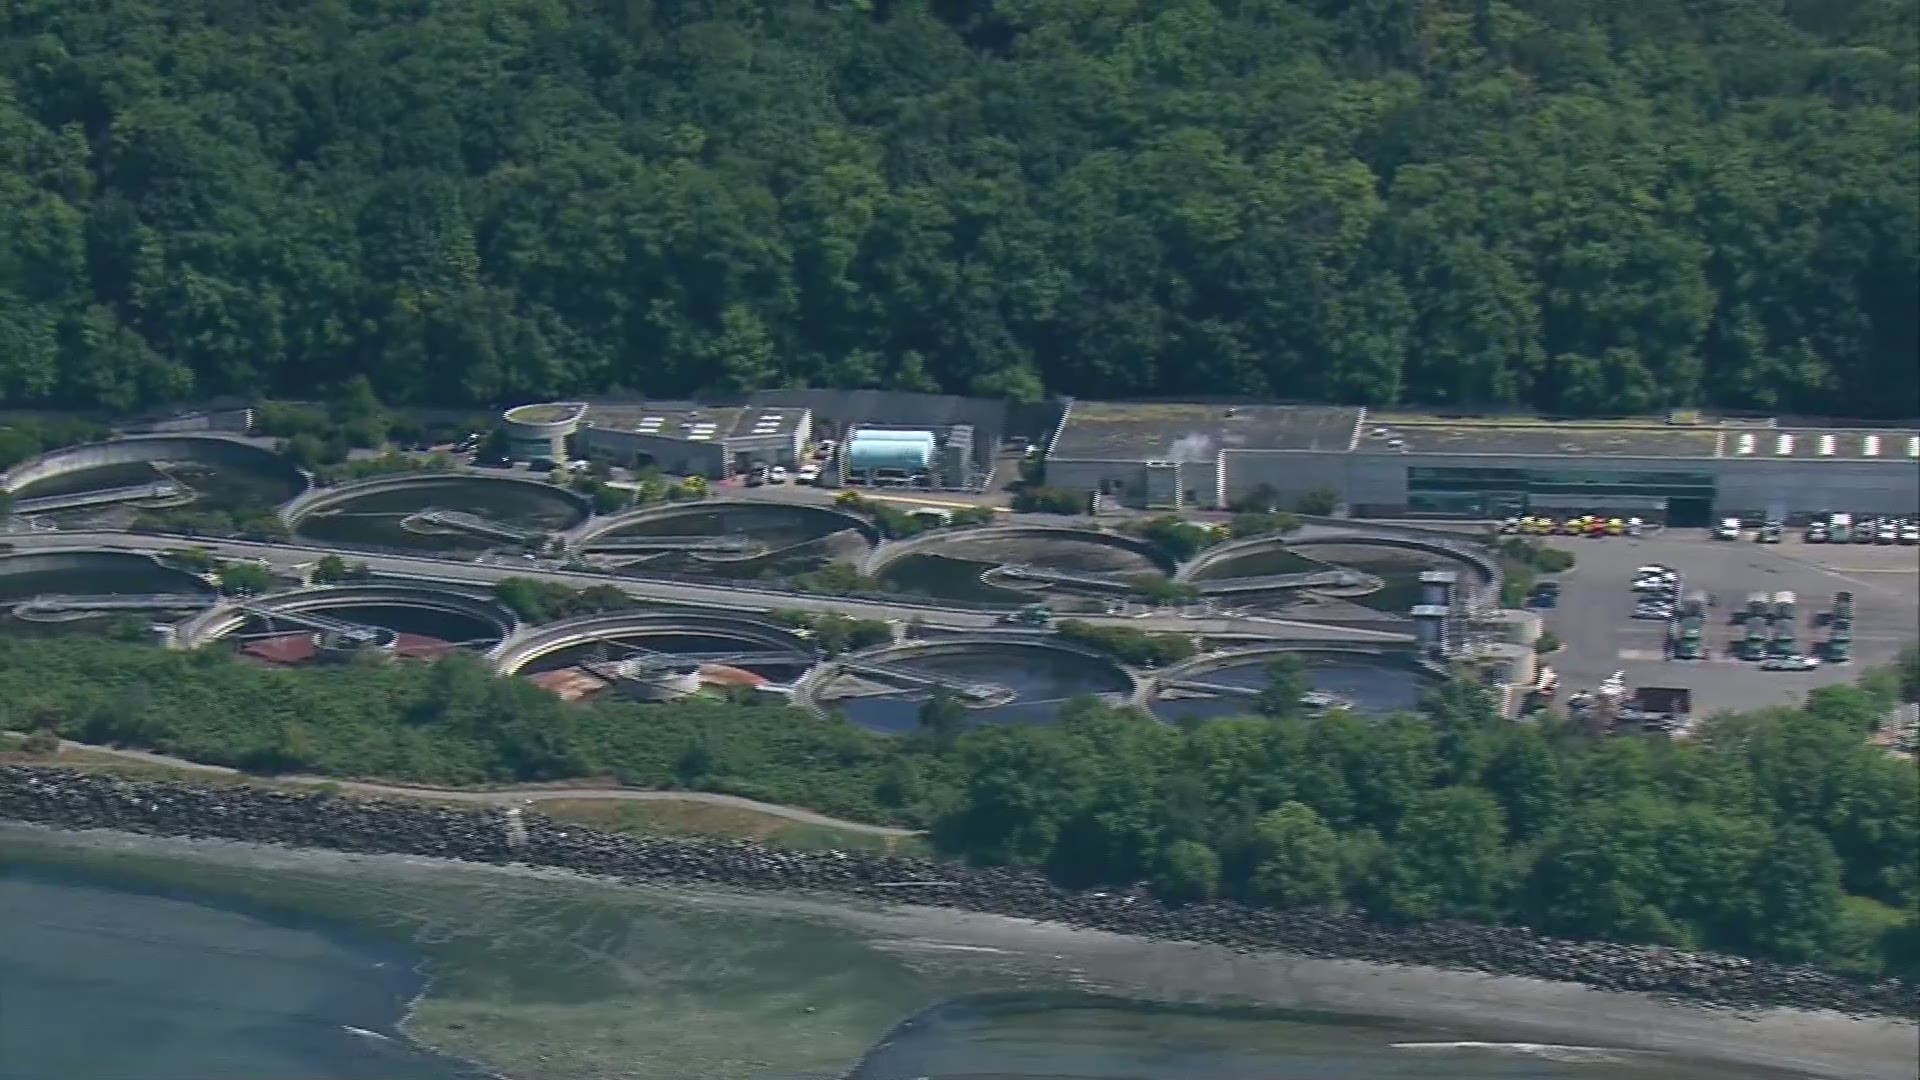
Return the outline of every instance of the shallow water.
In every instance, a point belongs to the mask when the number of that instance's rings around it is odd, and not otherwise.
[[[208,1080],[292,1076],[312,1080],[445,1080],[483,1075],[458,1063],[418,1050],[392,1032],[420,983],[406,957],[323,932],[188,900],[103,887],[80,877],[0,866],[0,1060],[0,1080],[141,1078],[145,1080]]]
[[[1729,1080],[1743,1075],[1658,1054],[1608,1048],[1489,1042],[1373,1019],[1291,1011],[1157,1005],[1084,994],[1003,996],[948,1002],[915,1017],[891,1033],[850,1075],[847,1080],[1142,1080],[1374,1080],[1387,1077],[1426,1080]]]
[[[418,860],[0,826],[0,1080],[233,1080],[297,1076],[307,1080],[454,1080],[469,1075],[450,1060],[346,1029],[387,1033],[417,983],[409,969],[417,954],[433,982],[408,1030],[522,1080],[825,1080],[849,1075],[856,1080],[1353,1080],[1406,1077],[1434,1080],[1753,1080],[1762,1073],[1619,1050],[1500,1045],[1497,1018],[1468,1031],[1325,1013],[1145,1004],[1077,988],[1078,976],[1034,953],[946,944],[878,929],[855,906],[687,889],[642,888]]]

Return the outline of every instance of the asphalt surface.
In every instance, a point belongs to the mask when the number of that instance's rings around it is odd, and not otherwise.
[[[1795,704],[1813,687],[1853,681],[1864,667],[1891,661],[1902,646],[1920,637],[1920,548],[1874,545],[1807,545],[1796,537],[1777,545],[1710,540],[1702,530],[1684,530],[1647,538],[1556,539],[1551,543],[1577,554],[1576,568],[1564,575],[1559,607],[1544,612],[1545,624],[1565,645],[1545,661],[1561,675],[1562,695],[1592,688],[1616,671],[1625,671],[1627,686],[1679,686],[1693,691],[1695,715]],[[1855,662],[1803,672],[1767,672],[1733,657],[1731,647],[1743,633],[1729,618],[1751,592],[1794,591],[1799,601],[1799,637],[1805,651],[1826,638],[1814,617],[1831,609],[1835,591],[1851,590],[1856,596]],[[1680,572],[1683,591],[1706,591],[1712,599],[1706,626],[1707,657],[1697,662],[1665,659],[1666,623],[1631,619],[1635,599],[1630,590],[1634,569],[1642,564],[1660,564]]]

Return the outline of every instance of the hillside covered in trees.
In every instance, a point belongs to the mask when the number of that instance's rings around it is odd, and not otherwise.
[[[363,372],[386,401],[471,403],[615,389],[671,394],[788,384],[875,385],[1014,396],[1242,394],[1380,404],[1411,402],[1596,414],[1694,403],[1874,417],[1910,411],[1919,395],[1916,6],[1907,0],[323,0],[14,0],[0,22],[0,403],[118,408],[212,393],[306,395]]]

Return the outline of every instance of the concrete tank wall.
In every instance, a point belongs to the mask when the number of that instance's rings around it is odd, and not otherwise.
[[[41,481],[73,472],[105,466],[154,461],[190,461],[252,469],[284,476],[294,482],[297,490],[306,491],[312,478],[279,455],[260,446],[239,439],[215,435],[160,434],[133,436],[58,450],[19,465],[0,476],[0,491],[15,492]]]

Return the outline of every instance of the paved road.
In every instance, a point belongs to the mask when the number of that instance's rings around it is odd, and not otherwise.
[[[484,805],[529,805],[552,799],[641,802],[688,802],[744,809],[800,823],[887,837],[907,837],[921,835],[918,831],[834,818],[804,809],[720,793],[619,788],[524,785],[485,789],[456,789],[337,780],[323,776],[287,775],[269,778],[276,783],[317,786],[330,784],[345,792],[379,798],[426,799]],[[254,777],[229,767],[207,764],[143,751],[93,745],[62,740],[61,750],[82,751],[181,770],[221,775]]]
[[[507,577],[533,577],[577,587],[613,585],[632,596],[698,606],[760,611],[787,608],[905,622],[917,619],[941,629],[984,630],[1002,626],[998,613],[954,610],[930,605],[772,591],[741,584],[684,582],[578,573],[531,561],[464,562],[415,556],[362,554],[345,551],[337,553],[364,563],[375,573],[423,583],[488,586]],[[64,532],[16,534],[9,538],[17,550],[50,551],[78,548],[105,549],[153,553],[185,546],[201,547],[230,558],[260,558],[285,571],[333,551],[325,547],[296,544],[270,544],[228,539],[194,539],[109,532]],[[1345,641],[1406,641],[1411,635],[1356,627],[1266,618],[1092,615],[1086,621],[1160,632],[1280,636]]]

